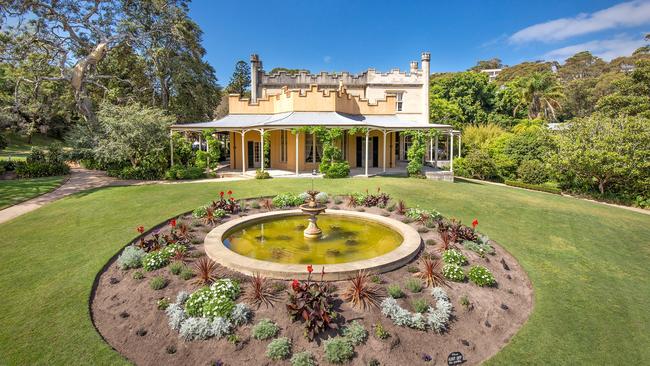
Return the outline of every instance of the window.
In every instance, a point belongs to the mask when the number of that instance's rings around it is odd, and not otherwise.
[[[316,140],[316,145],[314,149],[313,141],[315,136],[312,134],[305,134],[305,162],[314,162],[314,153],[316,154],[315,161],[320,163],[321,159],[322,149],[322,144]]]
[[[408,155],[408,150],[412,144],[411,137],[412,136],[406,136],[405,134],[404,139],[403,161],[404,160],[408,160],[407,153]]]
[[[255,142],[254,145],[254,155],[253,153],[255,163],[259,163],[260,161],[260,144],[259,142]]]
[[[402,111],[403,109],[403,92],[400,92],[396,93],[396,111]]]
[[[282,129],[281,134],[281,162],[287,162],[287,131]]]

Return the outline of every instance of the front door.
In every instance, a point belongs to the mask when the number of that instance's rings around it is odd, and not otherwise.
[[[248,141],[247,146],[247,158],[248,168],[255,168],[260,167],[260,142]]]
[[[363,156],[364,142],[364,138],[360,137],[356,137],[356,168],[357,166],[359,168],[363,166]]]
[[[378,163],[379,159],[378,158],[378,153],[379,139],[376,135],[375,137],[372,137],[372,167],[378,167]]]

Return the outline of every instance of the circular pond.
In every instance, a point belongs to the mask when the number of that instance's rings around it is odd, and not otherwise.
[[[268,277],[283,279],[301,279],[307,276],[304,264],[311,264],[325,268],[325,279],[330,280],[348,279],[360,270],[376,273],[386,272],[404,265],[416,255],[421,246],[421,237],[414,228],[396,220],[385,217],[362,212],[340,211],[326,213],[318,215],[318,224],[324,232],[319,239],[309,239],[304,237],[303,231],[308,223],[307,217],[299,210],[260,213],[229,221],[213,229],[205,238],[205,249],[208,256],[222,265],[249,275],[259,273]],[[315,268],[319,273],[322,268]]]
[[[335,264],[362,260],[376,257],[388,253],[396,248],[402,243],[403,239],[400,234],[388,226],[369,220],[330,214],[323,214],[318,216],[318,224],[323,232],[322,237],[313,239],[307,238],[303,235],[308,216],[302,215],[266,219],[239,226],[227,233],[223,241],[225,246],[236,253],[252,258],[279,263],[304,264]]]

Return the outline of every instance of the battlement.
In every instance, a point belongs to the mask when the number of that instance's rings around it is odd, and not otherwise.
[[[315,84],[322,87],[338,87],[342,82],[346,87],[359,88],[364,88],[367,84],[367,73],[357,74],[357,75],[346,72],[338,73],[332,73],[322,72],[318,74],[312,74],[303,70],[296,74],[290,74],[284,71],[268,74],[262,72],[260,76],[260,87],[280,87],[287,86],[291,89],[296,88],[304,88],[310,85]]]

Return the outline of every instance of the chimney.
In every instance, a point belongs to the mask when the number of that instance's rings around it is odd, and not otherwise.
[[[424,109],[422,112],[422,118],[424,122],[429,123],[430,114],[429,105],[429,90],[430,68],[430,52],[422,52],[421,56],[422,66],[422,80],[423,84],[422,97],[422,108]]]
[[[258,71],[260,68],[261,63],[257,54],[252,54],[250,58],[251,68],[251,84],[250,88],[251,96],[250,100],[252,103],[256,103],[258,98],[257,94],[258,90]]]
[[[418,61],[411,61],[410,64],[410,72],[411,74],[415,74],[418,70]]]

